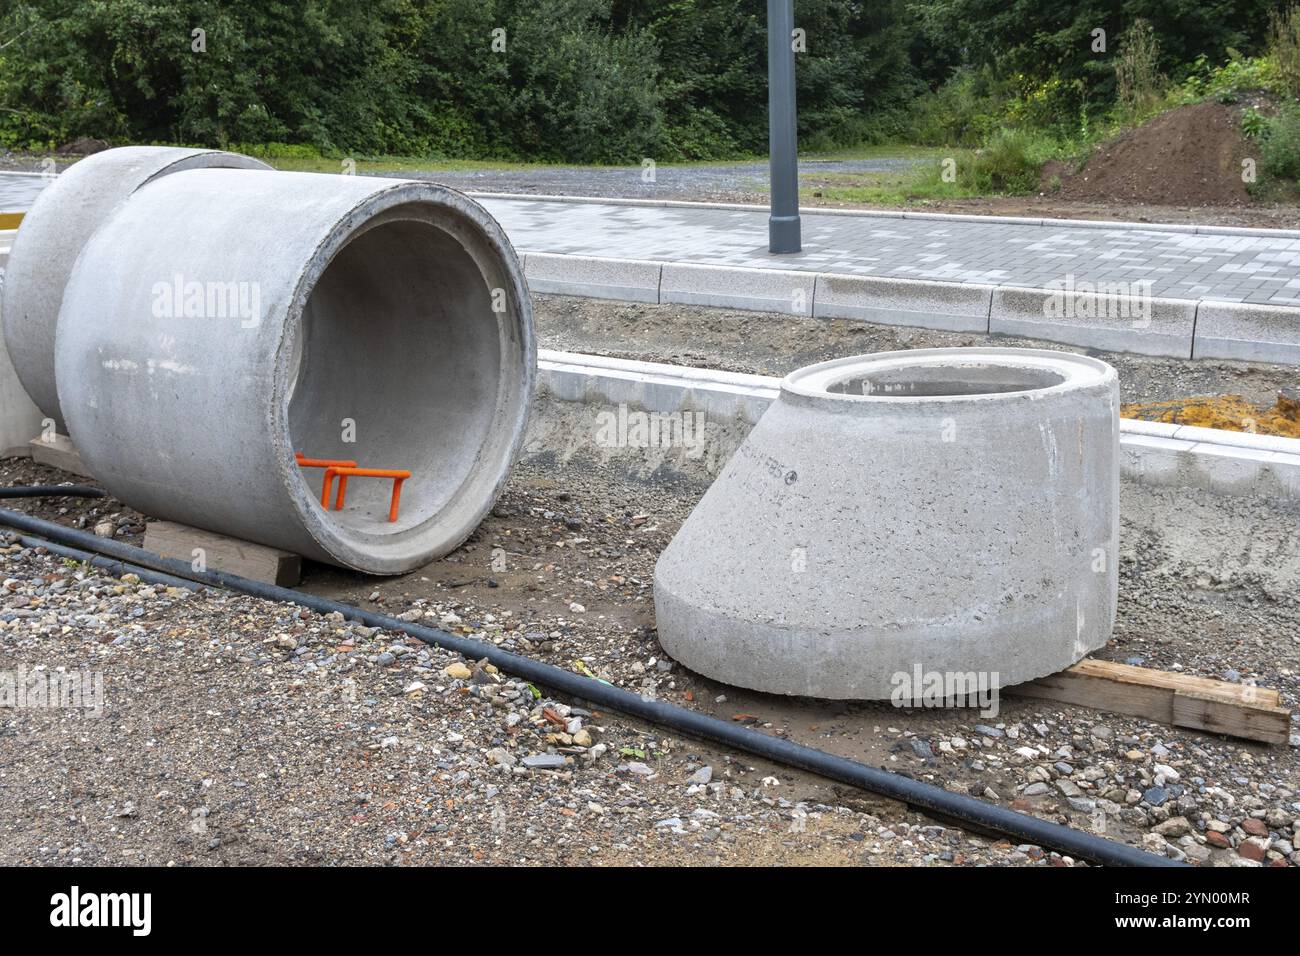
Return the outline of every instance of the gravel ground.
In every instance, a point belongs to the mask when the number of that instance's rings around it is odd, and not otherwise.
[[[766,162],[658,166],[654,171],[654,182],[645,182],[643,167],[530,167],[525,169],[460,172],[441,171],[424,174],[405,172],[404,176],[430,179],[467,191],[618,198],[758,203],[767,202],[769,170]],[[879,158],[860,160],[805,160],[801,162],[801,178],[809,183],[826,174],[847,175],[905,171],[917,161],[905,158]]]
[[[767,202],[768,165],[764,162],[659,166],[654,172],[654,182],[645,182],[643,167],[586,167],[544,166],[466,171],[443,170],[424,172],[405,170],[396,173],[366,172],[362,175],[398,175],[404,178],[432,180],[465,191],[501,192],[525,195],[557,195],[590,197],[759,203]],[[41,171],[39,157],[11,157],[0,161],[0,209],[14,211],[28,208],[39,190],[40,180],[30,181],[30,177],[4,177],[6,171]],[[806,160],[801,164],[803,177],[811,182],[823,174],[846,175],[904,171],[916,161],[904,157],[857,160]],[[61,171],[68,165],[66,158],[58,161],[57,168]]]
[[[1063,865],[1073,861],[946,828],[900,806],[802,774],[668,736],[641,722],[595,712],[401,637],[251,598],[180,592],[110,579],[12,544],[0,554],[0,672],[22,667],[102,672],[106,707],[101,718],[53,708],[0,711],[0,863],[477,863]],[[635,461],[571,451],[566,461],[535,444],[491,515],[465,547],[413,574],[381,581],[310,564],[303,589],[463,632],[573,670],[850,757],[1205,865],[1299,865],[1300,779],[1296,747],[1256,745],[1064,705],[1005,696],[996,715],[780,698],[729,688],[665,661],[654,637],[650,586],[654,560],[708,481],[702,472],[650,483]],[[1102,657],[1279,688],[1289,707],[1300,697],[1300,558],[1292,530],[1299,514],[1259,501],[1125,487],[1119,625]],[[13,503],[51,518],[137,542],[141,518],[113,501],[44,500]],[[0,460],[0,485],[62,477],[28,461]],[[543,403],[539,419],[563,414]]]
[[[119,580],[16,543],[0,542],[0,672],[61,671],[103,674],[103,715],[48,708],[0,709],[0,864],[473,864],[477,863],[752,864],[1029,863],[1068,866],[1072,861],[1033,847],[1013,848],[936,824],[899,805],[670,736],[615,714],[594,713],[475,663],[395,635],[293,607],[238,596],[149,586],[132,576]],[[616,681],[683,700],[677,681],[698,686],[655,655],[652,634],[619,628],[566,604],[528,616],[487,601],[468,601],[458,582],[433,586],[433,574],[466,575],[464,553],[393,584],[349,581],[375,607],[557,662],[629,675]],[[522,514],[530,530],[579,555],[568,523],[545,517],[537,502],[552,499],[512,487],[479,540],[510,536]],[[134,517],[114,501],[20,502],[42,514],[133,540]],[[0,463],[4,483],[59,478],[52,470],[10,459]],[[338,590],[335,571],[315,567],[311,590]],[[651,527],[640,549],[659,546],[662,534]],[[636,534],[644,525],[632,517],[618,534]]]
[[[15,543],[0,543],[0,676],[20,668],[102,673],[105,708],[100,717],[59,708],[0,709],[0,863],[450,863],[1068,865],[1074,861],[945,827],[886,800],[670,735],[619,714],[595,713],[409,639],[252,598],[171,590],[112,579]],[[524,459],[490,517],[459,551],[408,576],[379,580],[309,563],[302,589],[461,632],[581,673],[862,761],[1203,865],[1300,865],[1300,734],[1287,747],[1252,744],[1086,709],[1003,695],[996,715],[774,697],[724,686],[666,661],[655,639],[651,585],[654,562],[742,433],[719,425],[698,460],[594,445],[594,407],[541,401],[536,409]],[[1300,706],[1300,506],[1128,485],[1123,488],[1120,604],[1115,637],[1098,657],[1278,689],[1289,708]],[[833,355],[927,344],[977,344],[982,338],[722,311],[538,297],[539,329],[544,346],[775,373]],[[1119,366],[1128,401],[1226,387],[1260,398],[1291,380],[1283,368],[1107,356]],[[138,544],[145,519],[114,500],[43,499],[11,501],[10,506]],[[26,460],[0,459],[0,486],[69,479]]]

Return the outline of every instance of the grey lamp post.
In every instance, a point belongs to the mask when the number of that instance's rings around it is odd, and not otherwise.
[[[768,30],[769,134],[771,211],[769,221],[769,251],[774,254],[799,252],[801,248],[801,230],[798,203],[798,184],[795,97],[795,56],[792,43],[793,24],[793,0],[767,0]]]

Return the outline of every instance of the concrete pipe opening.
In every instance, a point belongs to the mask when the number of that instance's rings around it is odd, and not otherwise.
[[[531,309],[518,260],[495,219],[468,197],[436,184],[373,178],[205,169],[175,173],[142,186],[115,210],[89,240],[65,291],[58,324],[56,363],[61,408],[84,463],[116,497],[146,514],[289,550],[311,558],[377,574],[403,573],[451,551],[468,537],[498,497],[522,443],[537,362]],[[322,469],[298,466],[295,456],[356,461],[359,467],[408,471],[396,522],[388,520],[393,481],[387,478],[351,477],[341,511],[321,507]]]
[[[426,536],[443,526],[458,536],[479,520],[485,479],[492,488],[509,448],[494,439],[498,396],[502,388],[502,350],[489,287],[473,256],[456,237],[429,220],[429,210],[417,205],[397,208],[349,239],[325,267],[308,294],[302,314],[289,409],[290,447],[310,457],[349,460],[413,473],[402,487],[398,520],[390,523],[391,480],[350,479],[343,510],[318,513],[323,469],[297,470],[311,500],[301,505],[307,514],[327,518],[326,530],[355,550],[423,528]]]
[[[1095,360],[1068,354],[1023,349],[919,349],[911,352],[855,357],[822,363],[793,372],[784,383],[797,394],[814,395],[820,390],[833,395],[857,396],[884,399],[963,399],[1041,391],[1072,383],[1099,380],[1109,367]]]
[[[910,365],[876,368],[869,364],[860,374],[850,374],[829,384],[826,391],[835,394],[894,397],[930,397],[971,396],[1031,391],[1059,385],[1065,378],[1060,372],[1044,368],[1030,368],[996,364],[954,363],[950,364]]]
[[[1111,632],[1117,596],[1118,474],[1118,384],[1113,368],[1087,356],[1031,349],[925,349],[833,360],[796,371],[665,550],[654,572],[659,641],[672,657],[714,679],[767,692],[844,699],[888,699],[917,674],[961,675],[1000,688],[1057,672],[1105,643]]]

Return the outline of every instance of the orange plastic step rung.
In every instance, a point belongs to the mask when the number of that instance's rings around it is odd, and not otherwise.
[[[348,477],[369,477],[390,478],[394,480],[388,522],[396,522],[398,514],[402,483],[411,477],[411,471],[388,469],[364,468],[349,466],[332,465],[326,468],[322,489],[321,503],[323,508],[330,511],[329,502],[330,489],[335,477],[339,478],[338,488],[333,510],[341,510],[344,505]]]
[[[301,467],[323,468],[336,467],[357,467],[357,462],[352,460],[332,459],[319,459],[306,457],[299,452],[295,452],[295,459],[297,464]]]

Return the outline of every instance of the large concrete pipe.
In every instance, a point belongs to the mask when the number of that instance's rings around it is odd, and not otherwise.
[[[784,379],[779,395],[662,554],[655,570],[655,599],[659,640],[670,655],[698,672],[727,683],[775,693],[846,699],[897,699],[900,688],[938,675],[942,687],[1003,687],[1059,671],[1105,643],[1112,630],[1117,594],[1119,399],[1116,372],[1102,361],[1069,353],[1011,349],[920,349],[835,360],[798,370]],[[903,702],[920,700],[919,685]]]
[[[97,153],[73,165],[42,190],[20,226],[9,255],[0,309],[5,342],[20,382],[44,415],[53,420],[60,431],[66,431],[59,406],[54,358],[56,325],[64,291],[77,259],[90,236],[121,202],[153,179],[184,170],[213,167],[269,169],[264,163],[249,157],[220,151],[164,147],[126,147]]]
[[[115,496],[143,512],[372,573],[403,573],[453,549],[471,533],[498,496],[522,442],[535,374],[536,351],[529,300],[519,262],[500,227],[476,202],[436,183],[205,167],[153,178],[107,212],[85,245],[62,291],[54,358],[61,410],[85,465]],[[294,452],[313,458],[353,460],[366,467],[408,470],[397,520],[389,522],[391,481],[353,477],[343,510],[325,510],[320,501],[322,471],[298,467]]]

